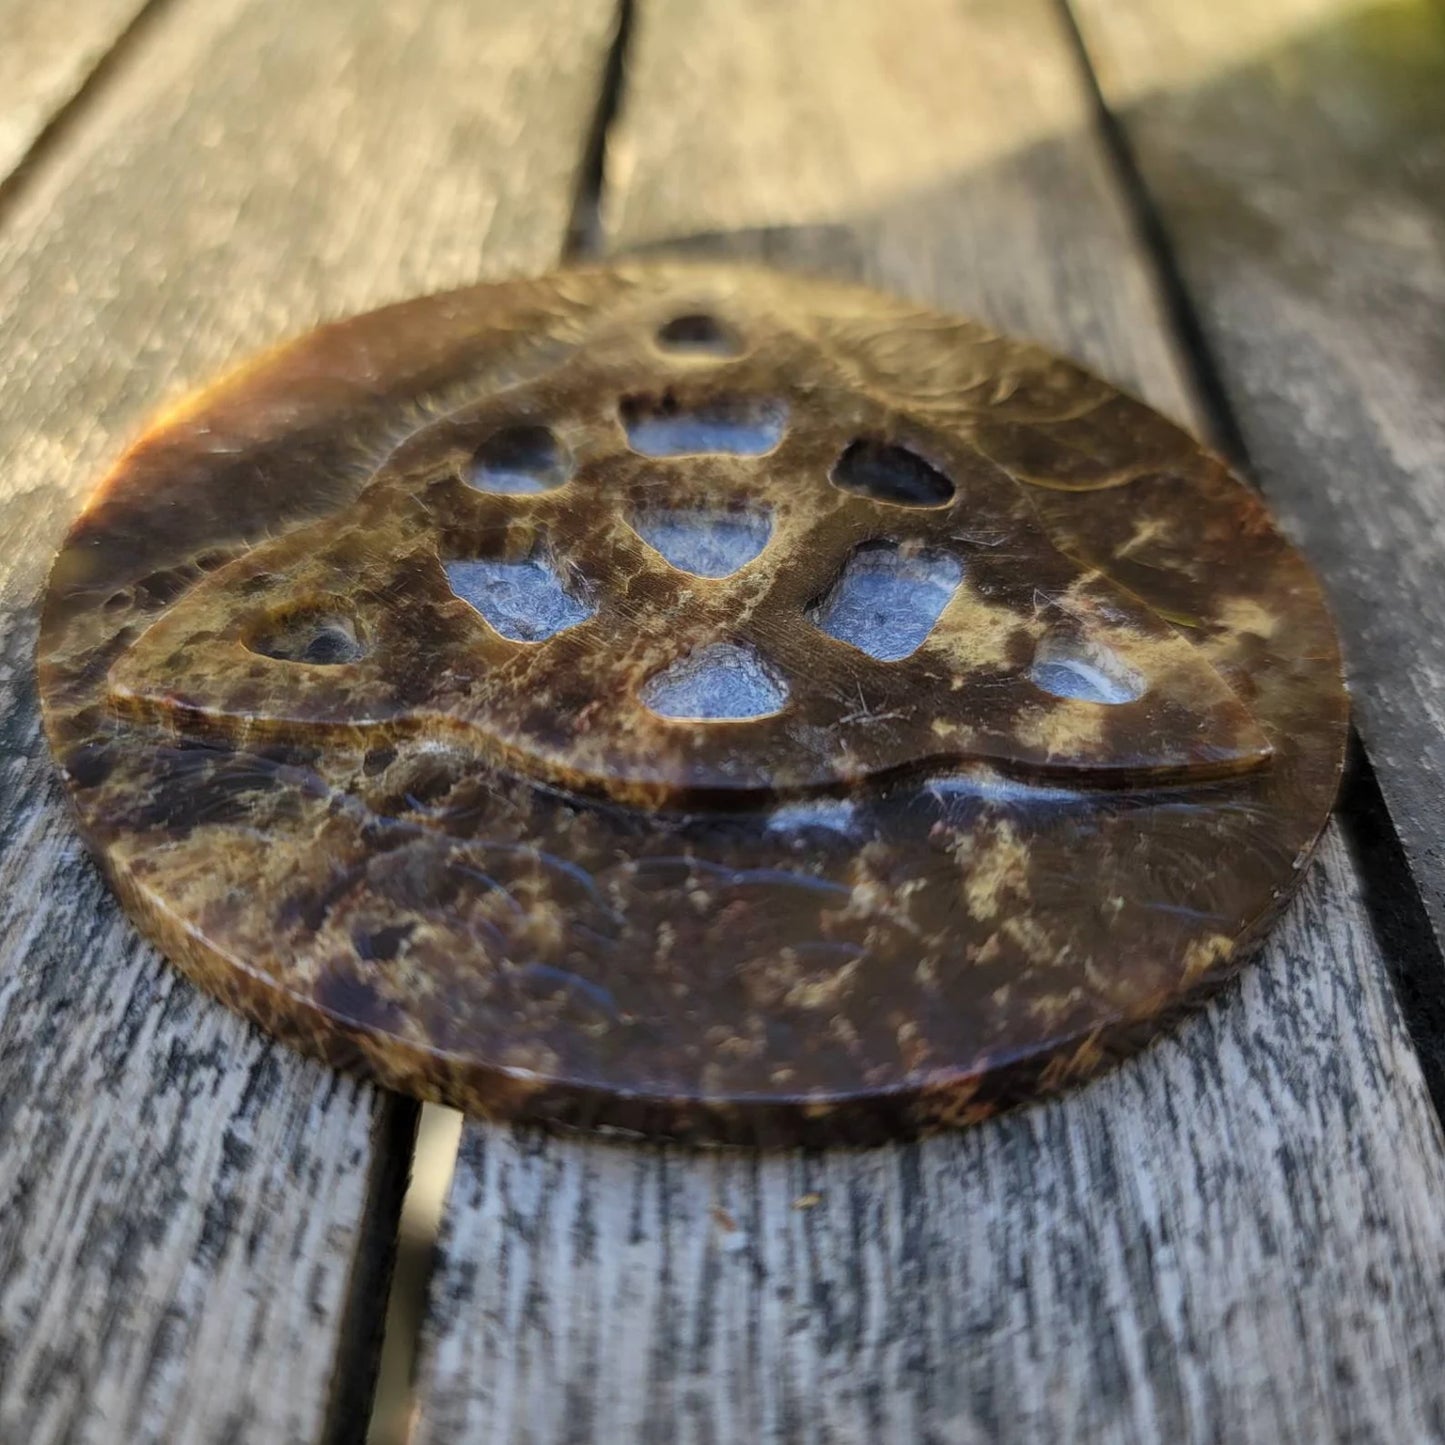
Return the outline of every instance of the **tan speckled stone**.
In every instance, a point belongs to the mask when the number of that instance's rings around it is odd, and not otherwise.
[[[1251,493],[1179,428],[1070,364],[989,332],[854,289],[749,271],[640,264],[426,298],[314,332],[164,417],[102,485],[55,563],[39,649],[47,723],[86,834],[139,923],[196,980],[276,1033],[394,1086],[488,1114],[724,1140],[869,1139],[972,1118],[1095,1070],[1229,974],[1291,891],[1326,817],[1339,776],[1347,715],[1334,633],[1313,577]],[[917,649],[885,661],[827,632],[827,601],[850,562],[908,570],[944,562],[957,583]],[[723,577],[683,571],[643,538],[676,514],[762,526],[767,545]],[[710,656],[752,670],[759,716],[695,719],[659,701]],[[551,575],[541,607],[507,624],[490,607],[499,563]]]

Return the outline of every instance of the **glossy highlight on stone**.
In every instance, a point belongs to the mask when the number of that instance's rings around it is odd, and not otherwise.
[[[391,1086],[488,1115],[714,1142],[867,1142],[971,1120],[1082,1077],[1145,1041],[1239,966],[1298,881],[1338,785],[1347,716],[1335,635],[1314,578],[1250,492],[1183,430],[1069,363],[985,330],[855,288],[756,271],[668,264],[623,265],[423,298],[313,332],[168,415],[103,482],[55,561],[38,651],[47,729],[85,835],[138,924],[200,985],[282,1037]]]

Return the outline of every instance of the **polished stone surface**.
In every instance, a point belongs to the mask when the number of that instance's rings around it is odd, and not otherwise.
[[[55,562],[39,651],[47,725],[85,833],[140,925],[198,982],[279,1035],[393,1086],[488,1114],[737,1142],[881,1138],[972,1118],[1083,1076],[1146,1039],[1237,967],[1297,882],[1338,785],[1347,717],[1335,636],[1314,578],[1251,492],[1177,426],[1071,364],[971,325],[852,288],[734,269],[637,264],[424,298],[321,330],[264,358],[162,419],[103,483]]]

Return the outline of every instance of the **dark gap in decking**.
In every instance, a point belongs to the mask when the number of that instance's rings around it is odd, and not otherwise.
[[[395,1269],[369,1301],[359,1296],[360,1307],[371,1309],[377,1339],[365,1403],[369,1411],[357,1417],[353,1431],[329,1437],[337,1443],[366,1440],[366,1445],[405,1445],[410,1438],[415,1404],[416,1377],[441,1231],[464,1124],[458,1111],[435,1105],[422,1105],[411,1157],[411,1172],[393,1224]]]
[[[1363,743],[1352,726],[1349,741],[1349,761],[1336,812],[1360,880],[1366,913],[1381,947],[1391,987],[1413,1045],[1437,1116],[1445,1123],[1445,961],[1407,855]],[[1132,223],[1152,265],[1157,290],[1214,443],[1236,469],[1250,476],[1249,450],[1178,261],[1165,222],[1153,200],[1123,122],[1111,108],[1095,76],[1086,41],[1067,0],[1055,2],[1092,102],[1101,136],[1119,183]]]
[[[1120,187],[1130,219],[1152,267],[1154,284],[1173,336],[1180,348],[1187,368],[1187,378],[1202,408],[1211,443],[1239,470],[1247,466],[1247,447],[1224,386],[1222,375],[1205,338],[1199,316],[1178,265],[1167,228],[1150,195],[1123,123],[1110,107],[1095,74],[1084,38],[1067,0],[1055,0],[1061,20],[1091,100],[1100,134]]]
[[[627,54],[634,18],[634,0],[618,0],[612,40],[604,67],[598,99],[582,160],[563,252],[563,261],[572,262],[591,259],[600,254],[602,243],[601,211],[605,181],[607,142],[621,103]]]
[[[365,1438],[379,1372],[386,1315],[385,1306],[392,1286],[402,1211],[414,1149],[419,1111],[413,1100],[383,1092],[372,1137],[366,1207],[342,1310],[337,1353],[321,1440],[326,1445],[346,1445]]]
[[[324,1442],[352,1442],[364,1438],[372,1404],[383,1338],[384,1304],[390,1288],[418,1118],[418,1106],[411,1100],[388,1094],[381,1097],[371,1135],[372,1148],[367,1166],[366,1204],[343,1302],[334,1367],[320,1439]],[[0,226],[5,225],[27,188],[63,151],[78,124],[129,67],[144,63],[145,44],[178,0],[148,0],[76,86],[74,93],[48,118],[16,165],[0,181]]]
[[[24,155],[7,175],[0,179],[0,227],[5,224],[25,187],[59,149],[83,113],[143,44],[144,37],[177,0],[150,0],[142,6],[106,52],[80,81],[73,95],[56,109],[37,134]]]
[[[1366,908],[1381,945],[1394,993],[1419,1059],[1422,1075],[1438,1115],[1445,1121],[1445,962],[1439,943],[1366,750],[1352,728],[1348,764],[1339,807],[1346,837],[1360,876]]]
[[[424,1106],[419,1137],[416,1132],[417,1111],[410,1113],[412,1136],[391,1150],[401,1170],[391,1202],[384,1265],[359,1269],[348,1302],[347,1337],[367,1346],[354,1350],[349,1371],[339,1367],[325,1441],[366,1440],[369,1445],[394,1445],[409,1438],[415,1382],[444,1210],[430,1194],[440,1183],[444,1194],[456,1159],[463,1122],[454,1111]],[[586,261],[602,252],[602,206],[606,177],[607,144],[620,107],[628,46],[633,26],[634,0],[618,0],[612,37],[602,71],[598,97],[581,158],[562,255],[563,262]],[[390,1399],[381,1401],[378,1386],[383,1386]],[[420,1177],[423,1171],[438,1176],[429,1181]]]

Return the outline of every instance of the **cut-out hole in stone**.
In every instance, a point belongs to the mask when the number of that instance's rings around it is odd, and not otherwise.
[[[862,438],[851,442],[835,463],[831,473],[832,482],[842,490],[888,504],[912,507],[938,507],[950,502],[956,493],[950,479],[919,455],[905,447],[872,439]]]
[[[701,356],[731,356],[739,354],[742,349],[741,341],[733,331],[713,315],[699,312],[677,316],[660,327],[656,334],[657,345],[664,351]]]
[[[756,558],[767,544],[772,530],[772,516],[767,510],[708,508],[652,508],[635,513],[631,524],[644,541],[676,568],[699,576],[715,578],[728,576]]]
[[[337,612],[319,609],[309,609],[275,616],[247,642],[250,651],[278,660],[317,666],[337,665],[355,662],[365,655],[365,644],[355,622],[350,618]]]
[[[575,589],[565,584],[549,560],[540,554],[516,563],[490,559],[449,561],[444,564],[448,581],[454,594],[474,608],[496,632],[513,641],[540,642],[591,617],[596,608]]]
[[[746,398],[720,398],[685,407],[667,394],[662,397],[629,397],[622,400],[619,411],[631,448],[642,455],[661,457],[708,454],[762,455],[776,448],[786,429],[786,408],[779,402]]]
[[[787,699],[787,688],[766,663],[751,649],[734,643],[716,643],[678,661],[649,680],[642,692],[642,701],[652,711],[666,718],[685,720],[742,720],[766,716],[780,711]]]
[[[962,579],[964,570],[961,561],[952,553],[932,548],[905,548],[890,542],[865,543],[852,553],[830,591],[808,609],[808,618],[825,633],[882,661],[898,661],[914,653],[931,632]]]
[[[496,431],[477,449],[467,476],[468,483],[480,490],[501,494],[534,494],[558,488],[569,479],[572,469],[571,458],[550,429],[540,424],[519,424]]]
[[[1145,679],[1107,646],[1069,632],[1050,632],[1038,643],[1029,676],[1037,687],[1057,697],[1109,705],[1120,705],[1138,700],[1146,689]]]

